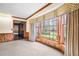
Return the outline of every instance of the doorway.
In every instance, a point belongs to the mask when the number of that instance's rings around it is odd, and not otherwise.
[[[26,22],[20,21],[15,21],[13,22],[14,26],[13,24],[14,32],[13,30],[14,34],[14,40],[24,39],[24,35],[26,28],[25,30],[26,26]]]

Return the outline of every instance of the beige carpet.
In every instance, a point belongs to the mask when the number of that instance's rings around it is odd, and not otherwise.
[[[17,41],[13,41],[4,43],[0,43],[0,56],[63,56],[63,54],[57,50],[53,48],[47,46],[37,42],[31,42],[23,40],[15,40]]]

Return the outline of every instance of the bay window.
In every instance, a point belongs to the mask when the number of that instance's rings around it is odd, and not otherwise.
[[[46,20],[40,21],[38,25],[40,26],[38,26],[39,30],[39,35],[41,35],[41,36],[50,40],[59,41],[60,43],[64,43],[64,41],[66,38],[66,14],[59,16],[55,18],[53,18]]]

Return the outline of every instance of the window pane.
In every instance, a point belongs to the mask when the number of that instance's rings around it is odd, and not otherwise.
[[[56,40],[57,36],[57,32],[55,31],[54,31],[50,33],[50,39],[55,40]]]
[[[50,19],[50,39],[52,40],[56,40],[57,36],[57,22],[56,18],[54,19]]]
[[[43,23],[43,37],[49,38],[49,34],[50,36],[49,31],[49,26],[50,28],[49,24],[49,20],[45,20]]]

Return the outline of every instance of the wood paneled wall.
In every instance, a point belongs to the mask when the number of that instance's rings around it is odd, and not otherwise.
[[[55,48],[59,50],[63,53],[64,53],[64,44],[60,44],[59,42],[51,40],[49,40],[43,37],[39,36],[39,38],[37,38],[37,41],[47,45]]]
[[[13,33],[0,33],[0,42],[3,42],[12,41],[14,36],[13,37]]]
[[[24,38],[27,40],[29,40],[29,32],[25,32],[24,34]]]

